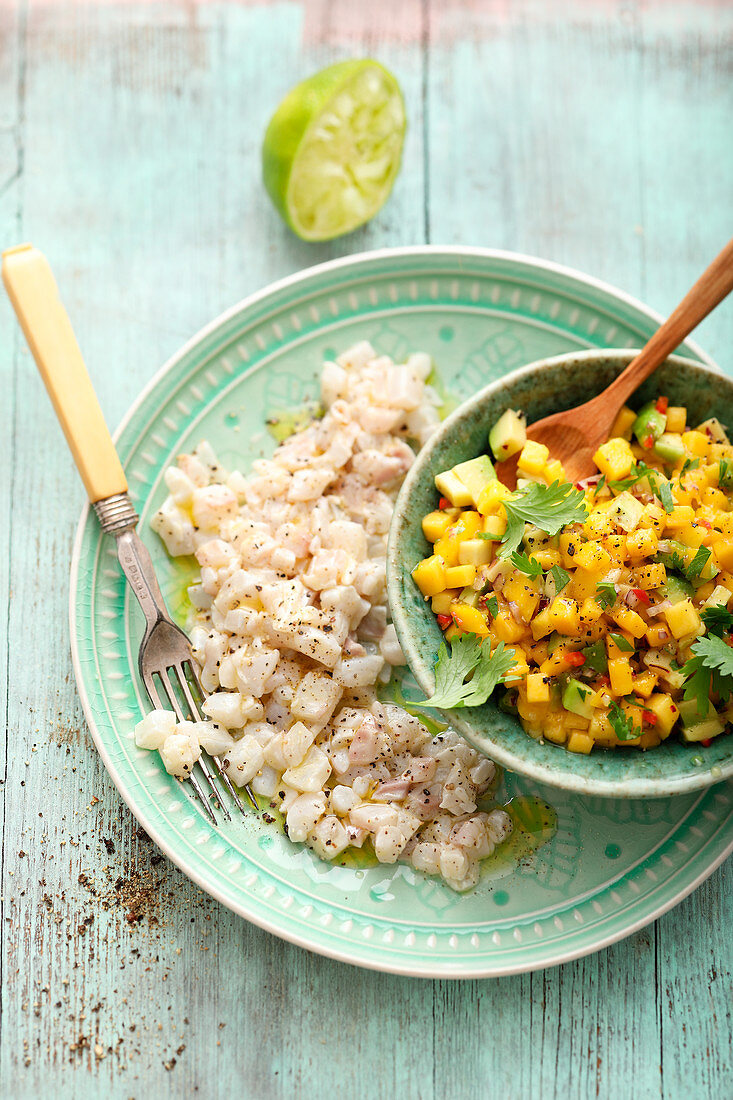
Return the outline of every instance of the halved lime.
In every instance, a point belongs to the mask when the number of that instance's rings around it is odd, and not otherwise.
[[[264,182],[271,199],[284,219],[298,236],[308,241],[323,241],[350,232],[373,217],[388,197],[399,169],[406,125],[404,101],[396,78],[376,60],[364,59],[334,64],[297,85],[284,98],[268,125],[262,149]]]

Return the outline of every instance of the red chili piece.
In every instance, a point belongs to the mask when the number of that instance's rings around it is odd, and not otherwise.
[[[572,667],[581,667],[585,662],[585,658],[583,654],[578,652],[573,652],[566,655],[565,658],[566,662]]]
[[[638,588],[633,588],[632,593],[643,603],[648,606],[651,604],[651,599],[646,591]]]
[[[644,438],[641,442],[642,447],[646,449],[651,449],[654,443],[654,437],[650,434]]]
[[[445,630],[452,622],[452,616],[447,614],[438,614],[437,619],[438,623],[442,630]]]
[[[446,498],[441,496],[439,500],[439,510],[445,510],[451,507],[450,501]]]
[[[654,726],[657,724],[658,719],[657,715],[653,712],[648,710],[643,710],[644,719],[649,725]]]
[[[669,401],[666,396],[660,396],[656,403],[656,410],[663,414],[666,414],[668,407]]]
[[[699,743],[704,747],[707,748],[711,746],[712,742],[712,739],[708,738],[703,740]]]

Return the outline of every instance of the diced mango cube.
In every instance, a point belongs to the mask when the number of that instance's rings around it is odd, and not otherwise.
[[[679,717],[679,709],[669,694],[652,694],[646,701],[645,707],[657,716],[657,722],[655,728],[663,740],[670,734]]]
[[[699,457],[705,457],[709,451],[710,441],[706,434],[698,431],[687,431],[682,434],[682,442],[686,449],[691,455]]]
[[[660,563],[652,563],[637,568],[635,575],[636,587],[646,591],[653,590],[664,584],[666,580],[666,569],[664,565]]]
[[[658,536],[654,530],[640,528],[631,533],[627,536],[626,543],[627,554],[631,561],[638,561],[646,557],[651,557],[657,552],[658,540]]]
[[[630,441],[632,426],[636,419],[637,415],[635,411],[624,405],[618,413],[610,432],[610,438],[619,437]]]
[[[463,632],[473,633],[479,635],[487,635],[489,631],[485,617],[478,609],[462,603],[457,603],[452,606],[451,611],[454,622]]]
[[[436,541],[433,547],[434,556],[441,558],[446,567],[458,565],[459,541],[446,533],[446,534]]]
[[[614,529],[614,524],[607,508],[596,507],[589,514],[584,523],[584,532],[587,538],[593,540],[611,533]]]
[[[659,625],[655,624],[648,627],[646,633],[646,638],[650,648],[658,648],[664,645],[669,639],[669,631],[665,625]]]
[[[689,634],[695,635],[699,633],[702,623],[700,617],[691,600],[687,598],[665,609],[664,614],[673,636],[677,639]]]
[[[596,571],[600,573],[604,573],[610,568],[612,560],[607,550],[596,541],[589,541],[580,547],[575,557],[575,563],[580,567],[592,571]]]
[[[723,569],[733,571],[733,541],[730,537],[718,540],[713,547],[713,554],[718,565]]]
[[[608,661],[608,672],[611,682],[611,689],[616,696],[619,697],[630,694],[633,688],[633,679],[631,667],[627,658],[623,657],[618,657]]]
[[[551,484],[555,482],[563,482],[567,480],[563,466],[559,460],[554,459],[546,463],[544,474],[546,481]]]
[[[518,460],[518,469],[533,475],[541,475],[549,458],[549,451],[546,446],[533,440],[528,440],[523,447]]]
[[[524,636],[526,628],[516,621],[509,611],[503,610],[498,613],[492,621],[490,628],[490,634],[495,641],[503,641],[510,644],[517,642]]]
[[[462,565],[456,565],[445,569],[445,587],[454,588],[461,588],[472,585],[476,578],[476,566],[471,564],[466,564]]]
[[[412,571],[412,575],[422,594],[426,597],[432,597],[443,591],[447,587],[446,580],[446,570],[442,560],[433,556],[420,562]]]
[[[507,525],[507,520],[505,512],[503,515],[499,514],[489,514],[484,516],[483,521],[483,533],[489,535],[493,536],[500,540],[504,536]]]
[[[551,633],[553,629],[549,614],[549,608],[545,608],[534,617],[531,622],[531,627],[533,638],[537,641],[542,638]]]
[[[650,671],[634,676],[633,683],[633,689],[635,693],[646,699],[651,696],[657,683],[658,677]]]
[[[668,529],[675,529],[682,528],[692,523],[695,515],[694,510],[690,505],[680,505],[673,508],[671,512],[666,516],[665,525]]]
[[[450,527],[448,532],[449,536],[459,539],[471,539],[482,529],[482,518],[475,510],[466,510],[460,514],[458,518]]]
[[[550,696],[549,683],[546,677],[539,673],[531,673],[527,675],[526,681],[527,699],[529,703],[539,703],[549,701]]]
[[[547,609],[552,628],[563,635],[576,635],[580,629],[578,604],[574,599],[557,595]]]
[[[564,726],[562,713],[552,712],[546,716],[543,724],[542,735],[544,739],[556,744],[564,744],[567,738],[567,733]]]
[[[624,630],[628,631],[634,638],[639,639],[646,633],[647,625],[643,619],[635,612],[628,608],[620,608],[610,613],[615,622]]]
[[[477,503],[478,510],[483,516],[492,513],[499,512],[505,516],[502,505],[504,500],[508,499],[512,495],[510,490],[501,482],[497,479],[488,483],[479,495]]]
[[[452,521],[451,515],[445,511],[436,510],[427,514],[422,521],[422,529],[425,536],[429,542],[433,543],[443,536],[451,525]]]
[[[575,557],[582,543],[581,535],[563,532],[559,538],[559,546],[563,561],[564,566],[568,568],[574,568],[575,564]]]
[[[567,742],[567,749],[572,752],[584,754],[589,754],[593,748],[594,742],[592,737],[587,733],[575,729],[569,736]]]
[[[681,434],[684,432],[686,425],[687,412],[686,407],[679,407],[670,405],[667,409],[666,432]]]
[[[634,456],[628,441],[619,437],[610,439],[600,446],[594,455],[593,460],[599,470],[610,480],[618,480],[627,477],[631,470],[634,460]]]

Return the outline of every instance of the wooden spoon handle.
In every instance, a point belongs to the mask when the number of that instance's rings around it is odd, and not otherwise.
[[[708,314],[733,290],[733,238],[706,269],[674,311],[651,338],[642,350],[603,394],[605,400],[612,394],[615,405],[620,406],[684,340]]]

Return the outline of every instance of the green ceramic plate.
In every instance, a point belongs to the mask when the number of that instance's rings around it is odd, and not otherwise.
[[[71,602],[71,629],[74,664],[82,701],[97,747],[119,791],[147,832],[179,867],[211,895],[256,924],[309,949],[359,965],[412,975],[450,977],[492,976],[541,968],[589,953],[648,923],[694,889],[733,849],[733,784],[672,798],[634,802],[570,795],[505,774],[498,797],[511,804],[517,825],[510,850],[485,863],[484,877],[474,891],[464,896],[403,866],[326,865],[256,816],[213,830],[184,788],[166,775],[156,755],[135,748],[132,730],[145,706],[135,664],[142,620],[128,595],[110,540],[101,538],[95,518],[83,513],[74,553]],[[270,287],[218,319],[175,356],[139,398],[118,432],[118,446],[170,609],[185,619],[185,576],[148,532],[147,522],[165,494],[161,475],[177,453],[208,437],[226,463],[242,466],[274,446],[262,425],[269,413],[298,405],[317,394],[315,379],[323,358],[363,337],[397,358],[412,348],[431,352],[448,389],[461,400],[515,367],[546,356],[595,347],[642,345],[660,319],[629,297],[568,270],[515,255],[465,249],[417,248],[379,252],[323,265]],[[700,350],[688,344],[686,354],[705,361]]]
[[[422,531],[421,518],[436,506],[435,474],[486,450],[487,430],[507,407],[525,410],[529,424],[559,409],[576,407],[605,389],[631,360],[635,352],[594,351],[566,354],[531,364],[485,387],[447,418],[422,451],[405,480],[396,504],[389,542],[387,575],[390,605],[405,656],[426,697],[434,692],[434,666],[443,637],[429,603],[423,599],[411,576],[411,568],[431,551]],[[653,751],[641,752],[632,748],[577,754],[546,741],[535,741],[525,733],[517,719],[501,711],[494,700],[482,706],[454,711],[453,720],[455,727],[479,750],[512,771],[566,790],[596,796],[645,798],[687,793],[733,777],[733,736],[718,736],[707,749],[674,736]],[[670,404],[687,407],[692,425],[717,414],[723,424],[733,424],[733,382],[707,367],[679,356],[671,356],[636,393],[631,404],[637,408],[661,392],[669,397]]]

